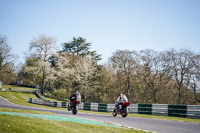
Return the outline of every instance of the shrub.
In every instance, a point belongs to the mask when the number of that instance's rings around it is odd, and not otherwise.
[[[65,89],[57,89],[59,90],[54,90],[52,93],[53,97],[57,98],[55,99],[63,100],[67,98],[68,100],[69,95],[68,91],[67,93]]]

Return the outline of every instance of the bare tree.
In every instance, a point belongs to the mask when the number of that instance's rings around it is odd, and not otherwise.
[[[178,92],[177,93],[177,102],[178,104],[182,104],[183,96],[186,90],[185,87],[188,87],[188,84],[191,80],[190,76],[191,74],[191,70],[193,69],[194,63],[194,56],[193,52],[192,52],[188,50],[181,49],[180,51],[175,51],[173,48],[172,50],[166,51],[166,53],[168,57],[168,64],[170,69],[170,73],[172,77],[176,82],[175,88],[176,88]]]
[[[192,70],[191,68],[190,75],[189,86],[193,91],[195,99],[195,103],[196,102],[200,103],[200,55],[198,54],[196,54],[194,58],[193,63],[194,65]]]
[[[125,81],[123,80],[121,81],[124,81],[124,84],[126,88],[123,88],[126,90],[126,94],[127,93],[129,98],[130,98],[131,84],[131,74],[135,73],[134,72],[135,66],[136,68],[136,63],[134,57],[133,59],[133,54],[137,53],[135,51],[123,50],[125,51],[119,50],[117,50],[110,59],[112,63],[114,69],[115,67],[118,73],[119,72],[123,75],[125,76]],[[118,77],[121,78],[122,80],[122,77]],[[123,89],[122,87],[121,89]]]
[[[104,64],[103,69],[101,74],[102,74],[104,82],[105,87],[105,91],[104,95],[108,95],[103,98],[106,99],[107,102],[114,102],[116,100],[117,96],[119,93],[119,91],[121,91],[119,86],[118,85],[119,82],[117,82],[117,76],[115,72],[115,68],[114,70],[111,64],[111,62],[108,62]]]
[[[16,56],[15,55],[11,53],[11,47],[8,46],[7,42],[7,38],[5,36],[1,35],[0,36],[0,76],[5,73],[11,73],[14,69],[14,61],[16,60]]]
[[[140,64],[139,62],[140,67],[137,68],[139,68],[138,71],[139,76],[141,76],[145,85],[145,90],[147,91],[144,91],[146,97],[145,97],[147,101],[150,100],[151,100],[152,103],[157,103],[158,101],[159,96],[158,95],[162,88],[163,90],[164,86],[164,85],[168,83],[170,79],[170,77],[168,74],[168,70],[170,70],[165,67],[165,59],[164,54],[160,53],[162,52],[157,52],[152,50],[147,49],[149,50],[141,51],[140,50],[139,56]]]

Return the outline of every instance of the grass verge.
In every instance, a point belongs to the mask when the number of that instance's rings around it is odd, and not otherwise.
[[[6,91],[0,91],[0,96],[1,96],[11,102],[16,104],[35,107],[46,108],[53,109],[57,109],[59,108],[52,107],[41,105],[36,104],[28,103],[28,98],[30,98],[37,99],[37,98],[33,93],[27,92],[22,92]],[[62,110],[66,110],[67,109],[61,108],[58,109]]]
[[[48,112],[40,111],[28,110],[16,109],[6,108],[0,107],[0,112],[8,112],[21,113],[34,114],[54,114],[56,113]]]
[[[35,118],[30,118],[19,116],[13,116],[1,114],[0,117],[0,132],[5,133],[25,133],[27,132],[32,133],[36,133],[40,132],[45,133],[80,133],[78,132],[91,133],[93,132],[98,133],[104,133],[102,132],[111,133],[115,133],[113,132],[120,133],[143,133],[145,132],[131,129],[124,129],[97,125],[87,124],[83,124],[71,122],[66,122],[60,121],[50,120]],[[15,112],[25,113],[38,114],[42,114],[47,112],[38,111],[22,110],[10,109],[0,108],[0,111]]]
[[[12,89],[25,90],[35,90],[35,88],[25,87],[20,86],[16,85],[2,85],[2,88],[6,89],[11,88]]]

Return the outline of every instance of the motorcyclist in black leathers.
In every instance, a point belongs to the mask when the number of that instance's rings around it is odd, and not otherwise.
[[[79,100],[81,103],[81,97],[80,93],[76,90],[70,97],[69,99],[70,101],[68,105],[68,110],[72,109],[71,108],[71,106],[72,106],[74,101]]]

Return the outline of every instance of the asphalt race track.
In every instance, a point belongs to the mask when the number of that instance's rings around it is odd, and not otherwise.
[[[109,115],[99,115],[95,114],[81,113],[79,111],[77,115],[73,115],[70,111],[64,111],[51,109],[47,109],[34,107],[30,107],[26,106],[18,105],[11,103],[4,99],[5,98],[0,97],[0,107],[10,108],[17,109],[32,110],[43,111],[52,112],[61,115],[66,115],[72,117],[83,118],[106,122],[111,123],[117,124],[134,128],[145,130],[153,132],[162,133],[200,133],[200,124],[191,123],[187,122],[180,122],[165,120],[152,119],[146,118],[142,118],[130,117],[122,118],[121,116],[113,117],[111,113],[110,117]]]

